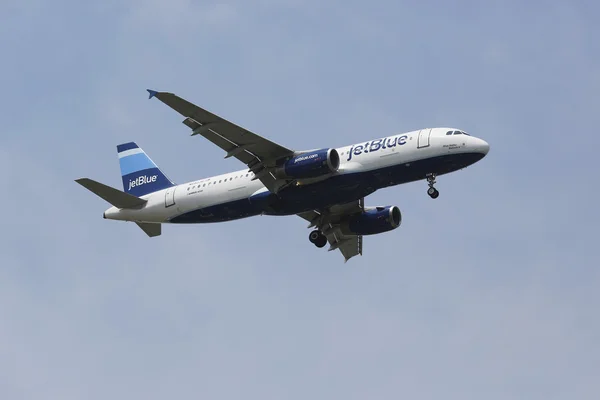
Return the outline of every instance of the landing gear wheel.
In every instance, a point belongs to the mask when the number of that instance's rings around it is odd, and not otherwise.
[[[320,238],[321,234],[318,230],[314,230],[310,232],[309,237],[309,241],[314,244],[316,244],[318,239]]]
[[[321,234],[315,243],[315,244],[318,248],[322,248],[323,247],[327,244],[327,240],[326,236]]]
[[[309,241],[314,244],[315,244],[316,247],[320,248],[324,247],[327,243],[327,239],[325,235],[324,235],[318,230],[313,230],[309,235]]]
[[[437,189],[435,189],[434,185],[436,182],[435,178],[435,174],[431,173],[432,174],[427,174],[426,178],[428,183],[429,188],[427,192],[429,196],[433,199],[436,199],[439,195],[439,193]]]

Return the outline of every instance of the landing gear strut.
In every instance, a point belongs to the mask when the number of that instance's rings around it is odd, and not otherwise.
[[[323,247],[327,244],[327,240],[326,236],[322,234],[319,230],[313,230],[309,235],[309,241],[319,248]]]
[[[429,173],[431,174],[427,174],[426,178],[428,183],[429,188],[427,192],[427,193],[432,199],[436,199],[439,195],[439,190],[435,189],[434,185],[436,182],[434,173]]]

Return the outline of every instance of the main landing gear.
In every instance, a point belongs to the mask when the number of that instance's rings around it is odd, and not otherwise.
[[[322,234],[319,230],[314,230],[310,232],[309,237],[309,241],[319,248],[323,247],[327,244],[327,240],[326,236]]]
[[[429,188],[427,192],[427,193],[432,199],[436,199],[439,195],[439,190],[435,189],[434,185],[436,182],[435,178],[435,174],[431,173],[427,174],[426,178],[428,183]]]

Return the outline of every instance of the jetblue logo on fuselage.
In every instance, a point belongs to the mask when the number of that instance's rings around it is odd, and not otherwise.
[[[394,148],[392,147],[400,146],[406,144],[407,135],[402,135],[398,137],[391,137],[379,139],[368,142],[363,145],[352,146],[349,151],[347,161],[350,161],[353,155],[358,156],[361,154],[366,154],[371,152],[375,152],[381,149]]]
[[[313,154],[305,156],[301,156],[297,158],[294,160],[294,164],[295,164],[299,162],[311,159],[318,157],[318,154],[314,153],[316,154]]]
[[[134,180],[130,180],[129,183],[129,189],[127,190],[131,190],[134,187],[140,186],[149,183],[153,183],[157,181],[157,175],[149,176],[143,175],[138,177]]]

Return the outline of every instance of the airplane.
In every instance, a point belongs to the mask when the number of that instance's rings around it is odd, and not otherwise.
[[[105,219],[135,222],[150,238],[160,235],[162,224],[216,223],[261,215],[282,216],[296,215],[309,222],[309,241],[319,248],[329,245],[329,251],[338,249],[346,261],[363,253],[363,236],[379,234],[397,229],[403,218],[399,207],[394,205],[369,207],[364,205],[364,198],[379,189],[425,179],[428,185],[427,194],[435,200],[440,194],[435,187],[437,177],[468,167],[486,156],[490,147],[487,142],[460,129],[443,127],[421,129],[374,139],[338,148],[329,147],[299,151],[289,149],[230,122],[171,93],[147,89],[150,99],[156,98],[182,115],[184,124],[191,129],[191,135],[204,137],[226,152],[225,158],[233,157],[245,164],[246,168],[229,173],[177,184],[167,177],[135,142],[121,143],[117,148],[123,186],[122,191],[87,178],[76,179],[77,182],[112,205],[103,215]]]

